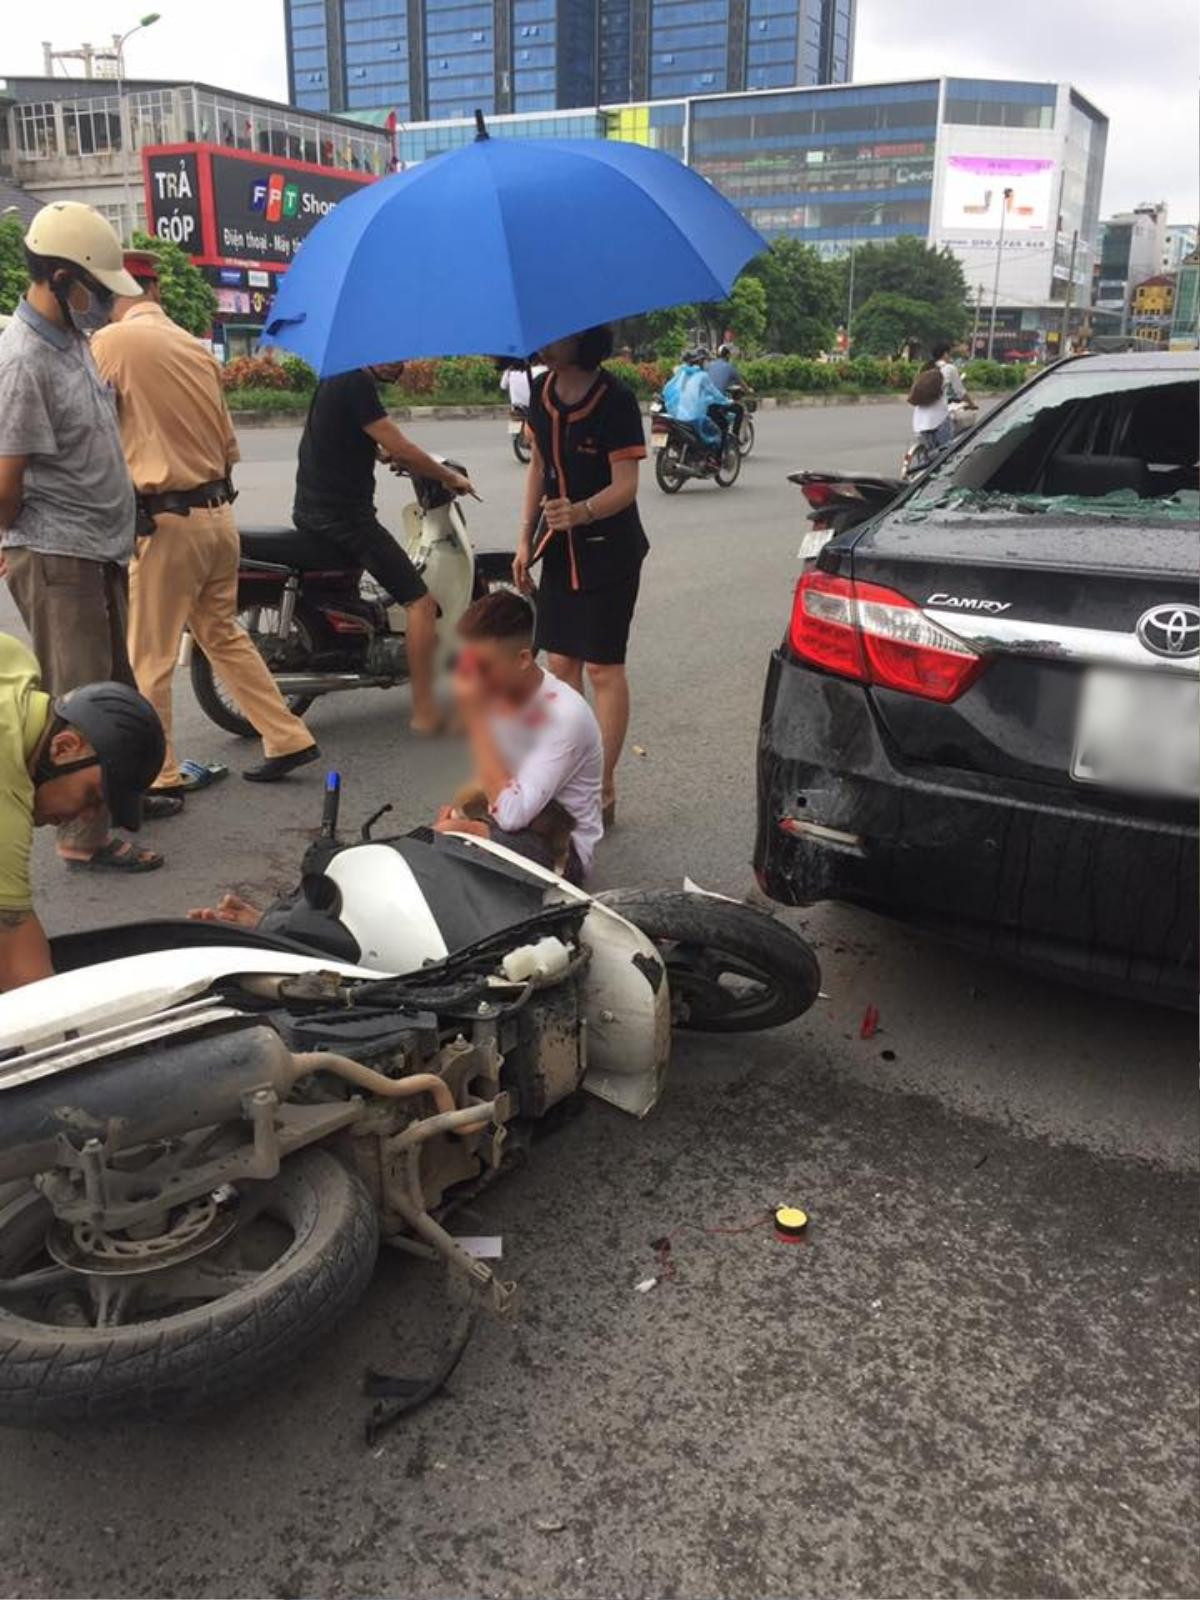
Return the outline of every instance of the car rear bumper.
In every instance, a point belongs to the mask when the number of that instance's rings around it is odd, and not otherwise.
[[[1036,786],[901,764],[890,751],[861,685],[798,666],[776,651],[770,664],[760,729],[755,869],[765,893],[786,904],[838,899],[892,915],[1008,958],[1175,1004],[1195,1002],[1197,941],[1197,828],[1092,809]]]

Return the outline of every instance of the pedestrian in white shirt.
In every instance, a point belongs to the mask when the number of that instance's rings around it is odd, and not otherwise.
[[[953,441],[954,430],[949,408],[951,402],[962,402],[969,410],[977,410],[977,405],[967,392],[959,369],[950,358],[955,352],[950,342],[944,340],[933,344],[930,361],[921,369],[910,393],[910,399],[913,403],[913,431],[932,447],[943,448]],[[940,378],[940,383],[932,376],[935,372]]]
[[[581,693],[538,666],[533,649],[534,612],[527,601],[511,591],[498,591],[475,602],[461,617],[457,632],[462,642],[453,684],[473,757],[475,777],[438,816],[436,830],[484,836],[579,883],[589,873],[602,832],[603,745],[597,720]]]
[[[507,394],[511,407],[524,411],[529,409],[531,393],[531,381],[546,370],[542,364],[534,364],[531,368],[527,362],[518,365],[506,367],[500,376],[500,389]]]

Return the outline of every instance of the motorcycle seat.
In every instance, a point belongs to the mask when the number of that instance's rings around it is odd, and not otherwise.
[[[248,559],[304,570],[337,571],[347,570],[353,566],[343,551],[331,542],[290,525],[272,526],[243,526],[239,528],[242,553]]]

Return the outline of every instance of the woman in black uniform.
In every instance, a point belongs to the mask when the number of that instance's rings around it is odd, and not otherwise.
[[[585,668],[604,745],[604,821],[609,826],[615,813],[614,775],[629,720],[629,692],[625,669],[627,639],[638,592],[641,565],[648,548],[636,505],[639,461],[646,456],[641,410],[632,391],[600,366],[612,352],[611,330],[601,327],[555,341],[539,353],[549,371],[532,385],[529,419],[534,445],[527,481],[513,577],[520,588],[528,589],[530,565],[541,559],[535,647],[548,653],[550,671],[582,692]]]

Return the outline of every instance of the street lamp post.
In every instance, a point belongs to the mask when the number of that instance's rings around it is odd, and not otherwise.
[[[1012,188],[1004,188],[1002,192],[1002,202],[990,317],[987,356],[988,361],[993,359],[1002,255],[1004,241],[1005,221],[1009,202],[1013,194]]]
[[[116,75],[121,143],[121,166],[123,195],[122,208],[125,221],[125,238],[131,242],[134,229],[134,212],[130,179],[129,163],[132,134],[132,122],[126,102],[124,78],[124,49],[126,42],[138,32],[159,21],[160,13],[152,12],[143,16],[135,26],[122,35],[113,35],[116,60]]]

